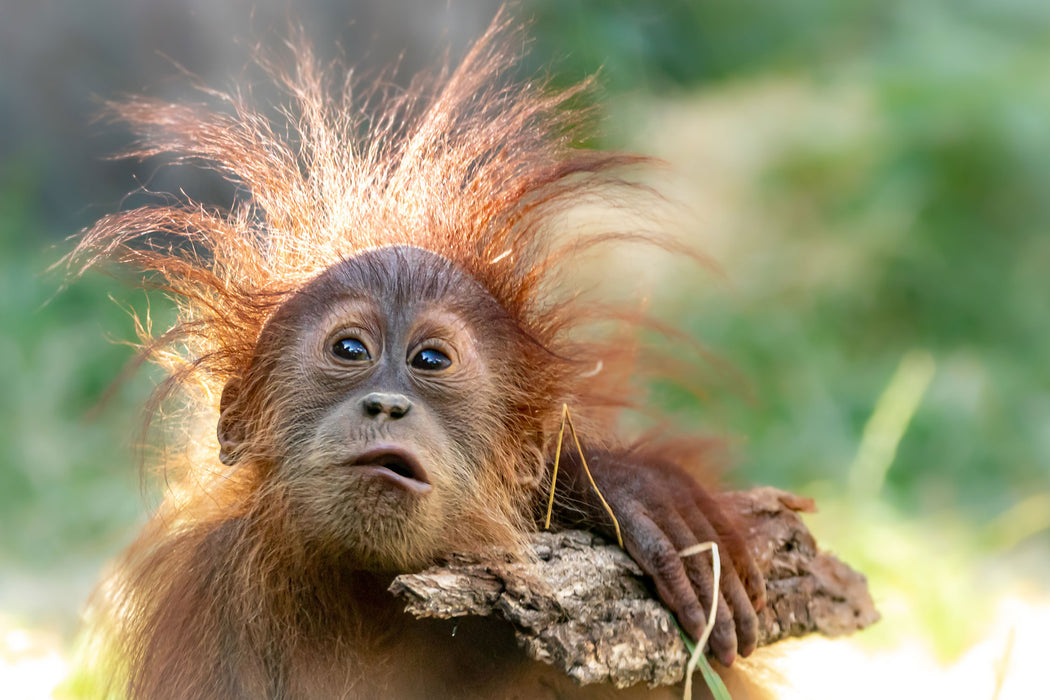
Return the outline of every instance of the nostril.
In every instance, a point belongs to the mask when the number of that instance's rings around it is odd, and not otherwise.
[[[399,419],[406,415],[410,410],[412,406],[412,402],[404,395],[392,395],[388,404],[389,414],[392,419]]]
[[[374,417],[383,412],[383,404],[375,395],[371,395],[362,400],[364,411],[369,417]]]

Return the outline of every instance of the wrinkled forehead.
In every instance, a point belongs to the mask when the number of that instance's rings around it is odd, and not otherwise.
[[[371,249],[335,263],[306,285],[280,309],[273,319],[282,326],[315,318],[338,300],[362,300],[376,305],[389,314],[411,313],[425,307],[439,307],[462,316],[466,322],[504,326],[511,321],[505,311],[485,288],[467,273],[440,254],[415,246],[398,245]]]
[[[371,249],[332,265],[309,285],[305,291],[312,289],[329,299],[334,295],[370,298],[392,305],[402,306],[425,301],[450,301],[458,292],[467,291],[487,295],[473,279],[443,256],[422,248],[406,245],[397,245]]]

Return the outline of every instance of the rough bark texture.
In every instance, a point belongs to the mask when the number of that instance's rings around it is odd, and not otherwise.
[[[672,615],[654,597],[643,574],[627,554],[598,535],[567,530],[559,533],[538,533],[532,537],[533,561],[518,561],[498,551],[489,556],[457,557],[443,566],[396,578],[390,589],[406,601],[406,609],[417,617],[498,616],[513,624],[520,643],[531,657],[557,666],[582,684],[607,682],[622,688],[643,682],[652,686],[678,683],[683,677],[688,655]],[[761,646],[786,638],[817,632],[832,636],[852,633],[878,620],[864,577],[831,555],[821,552],[797,513],[814,510],[812,501],[770,487],[744,492],[729,492],[719,496],[724,511],[735,514],[767,583],[768,604],[759,616]]]

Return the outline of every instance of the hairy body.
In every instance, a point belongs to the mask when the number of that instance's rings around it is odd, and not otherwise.
[[[494,621],[422,622],[407,618],[385,588],[394,574],[418,569],[454,553],[498,546],[517,552],[550,488],[559,422],[566,405],[577,419],[588,463],[622,530],[625,548],[652,578],[657,591],[694,638],[703,630],[713,586],[710,563],[677,552],[699,542],[718,541],[723,551],[721,594],[709,648],[725,665],[753,650],[764,587],[739,534],[710,496],[664,448],[623,440],[615,430],[618,408],[629,404],[633,351],[622,339],[582,340],[577,328],[602,317],[557,289],[570,281],[558,269],[574,247],[551,250],[549,222],[568,202],[616,182],[610,171],[635,161],[634,157],[569,151],[560,137],[562,97],[540,97],[531,87],[492,87],[505,56],[494,46],[501,29],[495,27],[428,99],[424,92],[387,104],[385,126],[362,147],[345,103],[329,103],[306,57],[293,88],[304,120],[298,154],[240,104],[233,118],[140,99],[115,108],[143,137],[137,155],[174,151],[211,162],[251,190],[249,207],[223,217],[193,206],[138,210],[108,217],[87,234],[77,251],[92,263],[111,258],[160,274],[184,313],[174,328],[143,343],[172,370],[164,390],[194,393],[217,426],[214,456],[190,463],[165,503],[123,560],[100,607],[118,683],[133,697],[526,697],[612,693],[610,688],[579,689],[559,673],[522,657],[509,630]],[[612,522],[585,475],[581,456],[566,449],[555,491],[556,522],[613,533]],[[190,251],[156,244],[157,232],[186,238]]]

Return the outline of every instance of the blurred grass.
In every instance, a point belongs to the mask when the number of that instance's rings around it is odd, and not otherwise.
[[[31,163],[10,162],[0,179],[0,312],[5,330],[0,342],[0,419],[5,428],[0,435],[0,529],[6,534],[0,541],[0,604],[5,611],[27,615],[26,623],[51,623],[68,635],[100,564],[126,542],[144,507],[131,442],[150,383],[148,372],[119,386],[110,402],[100,407],[98,402],[131,356],[130,348],[106,341],[106,337],[130,339],[128,314],[106,296],[117,287],[115,301],[135,300],[135,294],[99,276],[84,279],[59,292],[64,272],[46,272],[65,249],[41,244],[55,238],[22,206],[38,186]],[[97,418],[88,417],[96,407],[101,409]]]
[[[734,283],[734,295],[691,300],[684,322],[743,370],[762,395],[762,412],[746,405],[732,420],[756,439],[748,448],[749,469],[766,479],[786,474],[794,481],[844,474],[875,398],[903,355],[918,347],[933,352],[940,371],[888,478],[892,494],[912,507],[965,505],[986,517],[1050,475],[1050,362],[1050,329],[1044,322],[1050,299],[1045,273],[1050,248],[1050,82],[1041,78],[1050,62],[1050,5],[1027,2],[830,3],[812,0],[773,8],[764,3],[613,2],[541,3],[544,46],[573,46],[561,69],[571,77],[603,66],[610,92],[631,94],[634,115],[706,94],[709,103],[692,103],[693,130],[702,130],[705,108],[723,95],[775,93],[786,85],[811,103],[804,108],[737,99],[738,128],[719,135],[743,152],[757,144],[766,149],[738,201],[736,246],[720,259]],[[700,136],[656,119],[618,123],[614,112],[610,129],[639,146],[652,145],[675,165],[702,151],[689,145]],[[763,137],[761,119],[804,120]],[[930,494],[923,483],[958,481],[966,488]],[[649,137],[666,128],[672,136]]]

